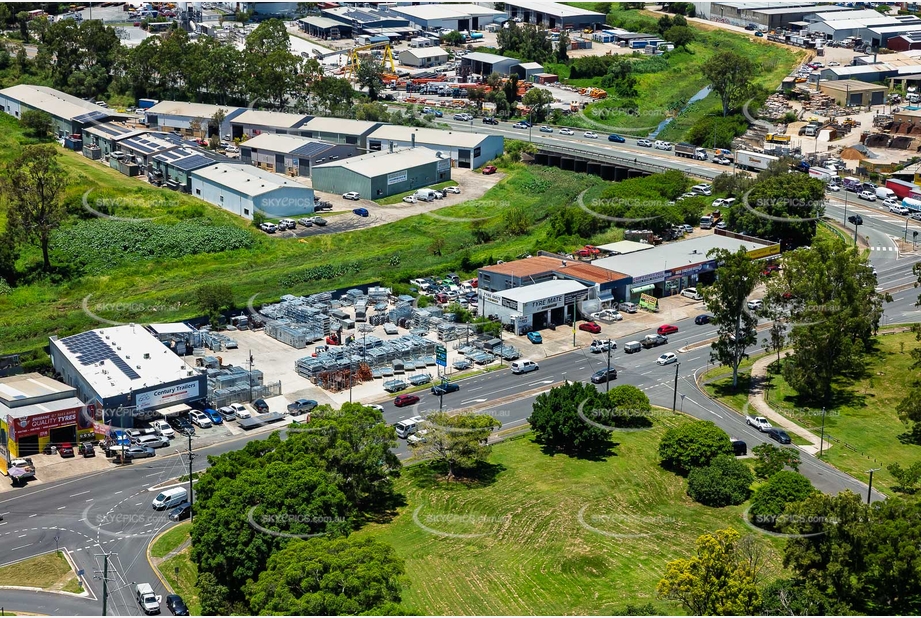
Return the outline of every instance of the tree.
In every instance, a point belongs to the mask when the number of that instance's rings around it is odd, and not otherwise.
[[[892,488],[899,493],[914,494],[917,490],[916,486],[921,480],[921,461],[916,461],[904,468],[898,463],[891,464],[886,468],[899,484]]]
[[[596,390],[594,386],[578,382],[572,382],[551,389],[536,398],[528,421],[535,434],[535,441],[551,453],[561,452],[574,456],[594,456],[611,448],[610,432],[603,427],[610,426],[610,409],[605,397]]]
[[[319,538],[295,541],[269,558],[266,570],[259,574],[258,580],[248,584],[245,591],[252,615],[305,615],[324,616],[347,615],[389,615],[392,604],[401,602],[402,579],[404,572],[404,563],[392,547],[374,539],[349,537],[334,539]]]
[[[762,605],[758,614],[770,616],[840,616],[853,615],[853,610],[846,605],[816,589],[813,585],[807,584],[800,580],[792,578],[774,580],[761,590]]]
[[[771,530],[778,528],[787,519],[796,516],[789,513],[785,515],[788,505],[799,503],[817,491],[807,478],[796,472],[781,470],[776,472],[762,485],[755,492],[749,512],[752,523],[761,527]]]
[[[19,258],[20,252],[19,246],[16,240],[8,230],[7,232],[0,236],[0,279],[11,285],[15,285],[18,278],[18,274],[16,268],[16,263]]]
[[[695,34],[693,30],[685,26],[680,26],[674,25],[665,32],[664,37],[666,40],[674,44],[676,48],[688,49],[688,45],[695,40]]]
[[[465,37],[456,30],[444,34],[442,34],[440,38],[441,42],[447,45],[452,46],[459,46],[465,44]]]
[[[66,207],[62,201],[63,193],[67,183],[67,174],[57,161],[58,153],[54,145],[34,145],[24,147],[20,155],[7,164],[0,175],[0,187],[7,200],[7,231],[18,240],[35,244],[41,247],[44,271],[49,271],[51,267],[49,248],[52,232],[58,228],[66,215]]]
[[[531,108],[531,113],[535,122],[540,122],[544,120],[549,106],[554,100],[553,94],[549,90],[539,87],[533,87],[524,96],[522,100],[523,104]]]
[[[610,389],[606,394],[607,402],[610,412],[608,416],[611,426],[620,428],[637,427],[648,427],[652,425],[648,415],[652,409],[648,396],[640,389],[632,385],[624,384]]]
[[[324,77],[315,83],[312,93],[324,109],[328,111],[331,115],[343,115],[347,110],[351,109],[355,93],[347,79],[338,78]]]
[[[446,242],[444,238],[440,236],[437,236],[433,238],[428,250],[435,256],[441,256],[443,251],[446,246]]]
[[[452,480],[459,471],[472,470],[487,460],[491,452],[491,447],[486,443],[492,431],[500,427],[501,423],[489,415],[470,412],[452,413],[438,412],[428,415],[425,425],[428,432],[425,436],[425,441],[416,443],[412,446],[415,456],[431,458],[436,462],[447,466],[447,479]]]
[[[274,101],[277,107],[283,108],[288,95],[293,89],[297,76],[300,60],[290,52],[290,43],[284,22],[278,19],[270,19],[261,23],[247,36],[244,50],[249,78],[249,92],[256,98]]]
[[[189,128],[193,135],[199,138],[202,138],[202,132],[205,127],[207,127],[207,120],[202,117],[194,117],[189,122]]]
[[[531,223],[531,216],[527,209],[520,204],[514,204],[503,212],[502,219],[504,232],[512,236],[520,236],[528,233]]]
[[[667,31],[674,25],[670,16],[668,15],[664,15],[657,21],[657,32],[660,36],[664,36]]]
[[[866,258],[838,238],[816,240],[810,248],[785,253],[784,269],[769,280],[765,304],[784,308],[792,327],[787,335],[794,351],[783,363],[783,377],[805,398],[826,405],[830,405],[833,380],[846,371],[856,371],[863,367],[865,354],[872,348],[872,339],[881,319],[884,296],[876,291],[877,281]]]
[[[212,327],[216,329],[222,312],[233,307],[234,303],[232,288],[229,285],[221,283],[209,283],[199,286],[195,291],[195,305],[207,316]]]
[[[517,74],[512,74],[505,82],[503,88],[506,100],[512,110],[515,106],[515,104],[518,100],[518,79]]]
[[[757,459],[754,469],[755,474],[760,478],[768,478],[787,467],[791,468],[793,471],[797,471],[801,461],[798,449],[791,447],[778,447],[769,443],[763,443],[751,449]]]
[[[757,341],[757,318],[747,311],[748,298],[758,282],[760,273],[758,263],[749,257],[745,248],[741,248],[735,253],[722,249],[713,249],[708,253],[708,257],[716,260],[719,265],[718,277],[713,285],[705,287],[700,290],[708,309],[713,315],[713,321],[718,327],[718,338],[712,345],[711,358],[731,368],[733,373],[733,390],[738,386],[738,367],[747,356],[746,349]]]
[[[728,223],[733,229],[741,229],[756,237],[774,240],[781,243],[784,250],[811,244],[816,234],[818,222],[824,214],[825,206],[824,186],[822,182],[805,174],[790,174],[788,167],[777,176],[760,177],[747,198],[747,205],[740,199],[730,208]]]
[[[226,113],[223,108],[219,108],[211,117],[208,122],[209,134],[212,133],[220,137],[221,135],[221,128],[226,118]]]
[[[378,98],[380,93],[383,89],[383,81],[384,65],[382,60],[379,60],[369,55],[362,56],[355,75],[356,81],[359,87],[367,90],[370,100],[375,102]]]
[[[730,108],[742,103],[750,90],[751,83],[755,70],[754,64],[747,58],[731,51],[721,51],[713,56],[702,65],[701,70],[703,74],[709,81],[713,89],[720,97],[722,104],[724,117],[728,115]]]
[[[657,586],[658,596],[679,601],[690,615],[743,615],[756,613],[760,603],[760,596],[756,584],[757,574],[745,560],[738,548],[740,534],[731,528],[698,537],[696,555],[688,559],[680,559],[667,563],[665,575]]]
[[[35,138],[43,139],[47,137],[52,133],[53,123],[51,116],[46,112],[38,110],[29,110],[22,112],[20,121],[23,127],[27,129]]]
[[[688,495],[696,501],[704,505],[714,507],[721,507],[740,504],[746,501],[751,495],[751,486],[754,480],[754,476],[748,466],[731,455],[719,455],[708,466],[693,468],[688,475]]]
[[[562,64],[567,64],[569,59],[568,54],[569,48],[571,43],[568,31],[564,30],[560,34],[557,44],[556,51],[556,62]]]
[[[721,455],[732,455],[733,451],[729,435],[710,421],[692,421],[667,430],[661,439],[658,453],[663,466],[677,471],[681,473],[687,473],[695,467],[706,466],[717,457]]]
[[[478,113],[482,113],[483,104],[487,97],[487,94],[485,88],[481,86],[467,88],[466,91],[468,100],[476,106]]]

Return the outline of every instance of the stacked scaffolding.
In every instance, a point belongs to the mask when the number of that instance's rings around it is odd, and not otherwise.
[[[280,321],[275,321],[267,324],[265,328],[266,334],[273,338],[297,349],[303,349],[310,343],[324,339],[324,334],[321,326],[317,326],[315,321],[312,325],[304,324],[296,324]]]
[[[230,349],[238,349],[238,344],[235,340],[221,333],[217,333],[208,331],[201,331],[201,342],[203,346],[217,352]]]
[[[281,382],[264,384],[264,374],[258,370],[249,371],[242,367],[232,366],[220,369],[207,368],[207,399],[210,405],[215,408],[223,407],[233,403],[249,402],[259,398],[273,397],[281,394]]]

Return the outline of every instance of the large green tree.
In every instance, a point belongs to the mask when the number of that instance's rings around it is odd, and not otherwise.
[[[700,289],[707,307],[713,315],[713,321],[717,326],[717,340],[711,344],[711,358],[731,368],[734,390],[738,384],[738,367],[747,356],[746,349],[757,341],[756,325],[758,318],[747,310],[748,297],[752,292],[759,280],[760,270],[758,263],[749,257],[745,248],[741,248],[735,253],[722,249],[713,249],[707,255],[719,264],[717,280],[714,284]]]
[[[732,455],[733,451],[731,441],[727,433],[710,421],[691,421],[669,429],[665,433],[660,441],[658,453],[663,466],[684,473],[690,472],[693,468],[708,465],[716,458],[721,455]]]
[[[535,441],[550,452],[562,452],[576,456],[591,456],[607,450],[611,447],[610,432],[604,427],[611,426],[610,406],[603,396],[591,385],[580,382],[568,382],[562,386],[555,387],[537,397],[534,402],[528,422],[535,434]]]
[[[361,60],[355,75],[356,81],[359,87],[367,90],[368,96],[372,101],[376,101],[383,89],[383,81],[384,65],[382,61],[377,59],[370,55],[361,56]]]
[[[21,153],[6,165],[0,174],[0,188],[7,201],[7,230],[17,241],[32,242],[41,248],[44,268],[47,272],[51,267],[49,248],[53,232],[59,227],[67,212],[63,199],[63,193],[67,185],[67,174],[58,161],[58,152],[55,145],[25,146]]]
[[[291,53],[288,35],[284,22],[278,19],[270,19],[263,22],[247,37],[244,50],[249,77],[249,92],[256,98],[273,102],[278,108],[283,108],[288,97],[293,91],[297,78],[300,60]]]
[[[392,547],[374,539],[349,537],[333,539],[320,538],[294,541],[270,557],[266,570],[259,574],[258,579],[247,584],[245,590],[252,615],[321,616],[391,615],[401,601],[402,579],[404,572],[403,559],[399,557]]]
[[[743,230],[753,236],[781,243],[784,250],[811,244],[816,234],[818,223],[824,214],[825,204],[824,186],[822,182],[805,174],[786,173],[759,180],[752,190],[729,209],[728,223],[732,229]]]
[[[754,447],[752,451],[756,457],[756,461],[754,469],[755,474],[760,478],[768,478],[787,467],[791,468],[794,472],[798,471],[801,461],[798,449],[794,447],[779,447],[766,442]]]
[[[47,138],[52,133],[53,127],[53,122],[51,116],[46,112],[38,110],[28,110],[21,113],[20,121],[22,126],[28,130],[34,137],[41,139]]]
[[[785,520],[796,516],[796,513],[784,514],[788,506],[796,504],[806,499],[816,491],[809,480],[800,474],[791,471],[781,470],[772,475],[766,482],[758,487],[754,495],[749,513],[752,523],[761,527],[772,530],[782,525]]]
[[[437,412],[426,417],[424,440],[413,444],[412,449],[416,456],[430,459],[446,467],[448,480],[453,479],[458,473],[475,470],[477,466],[487,461],[491,451],[488,441],[490,434],[502,425],[499,421],[489,415],[470,412],[451,413],[445,412]]]
[[[702,65],[701,70],[713,89],[720,97],[723,110],[723,117],[728,116],[730,109],[743,103],[751,88],[751,80],[755,73],[755,65],[747,58],[731,50],[719,51]]]
[[[695,40],[695,33],[690,27],[674,25],[667,30],[663,36],[666,40],[674,44],[676,48],[688,49],[688,45]]]
[[[534,122],[541,122],[545,120],[550,105],[554,100],[553,94],[549,90],[539,87],[529,89],[522,99],[522,103],[531,108],[531,117]]]
[[[693,468],[688,475],[688,495],[698,502],[707,506],[718,507],[741,504],[749,498],[754,477],[749,467],[731,455],[719,455],[707,466]]]
[[[758,572],[746,558],[739,533],[731,528],[698,537],[696,545],[696,555],[686,559],[680,559],[667,563],[663,578],[657,585],[658,596],[678,601],[688,614],[697,616],[718,615],[748,615],[755,614],[760,605],[760,594],[757,586]]]

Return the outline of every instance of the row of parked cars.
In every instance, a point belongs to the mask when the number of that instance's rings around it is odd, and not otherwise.
[[[291,219],[281,219],[277,224],[269,222],[262,223],[259,227],[263,231],[272,234],[278,231],[293,230],[297,228],[298,224],[304,227],[323,226],[327,225],[327,220],[319,216],[305,217],[300,219],[296,222]]]

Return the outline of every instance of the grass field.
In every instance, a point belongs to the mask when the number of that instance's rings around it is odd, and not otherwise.
[[[83,591],[83,587],[62,552],[50,552],[0,568],[0,586],[21,586],[39,588],[46,590],[79,593]]]
[[[189,538],[190,523],[183,523],[172,528],[158,537],[151,547],[150,552],[151,556],[155,558],[162,558],[178,547]]]
[[[201,615],[201,609],[198,591],[195,585],[197,581],[197,567],[192,561],[190,556],[191,548],[187,546],[183,550],[166,560],[155,560],[155,566],[177,594],[181,596],[189,608],[191,615]],[[180,547],[190,538],[191,523],[187,522],[176,526],[157,538],[151,547],[150,553],[153,558],[161,559]]]
[[[682,415],[659,420],[649,431],[617,433],[615,454],[596,462],[544,455],[528,434],[496,445],[493,450],[494,482],[481,485],[437,482],[426,465],[407,468],[398,489],[407,496],[407,504],[389,524],[369,526],[356,534],[370,535],[394,545],[406,562],[409,585],[403,594],[405,608],[414,613],[468,615],[615,615],[624,611],[626,605],[652,602],[660,614],[683,613],[677,604],[656,599],[655,589],[667,561],[692,554],[697,535],[729,526],[748,531],[740,518],[745,506],[714,509],[695,504],[686,494],[686,480],[658,467],[656,452],[660,437],[667,427],[685,421]],[[767,551],[769,579],[780,572],[778,540],[760,536]]]

